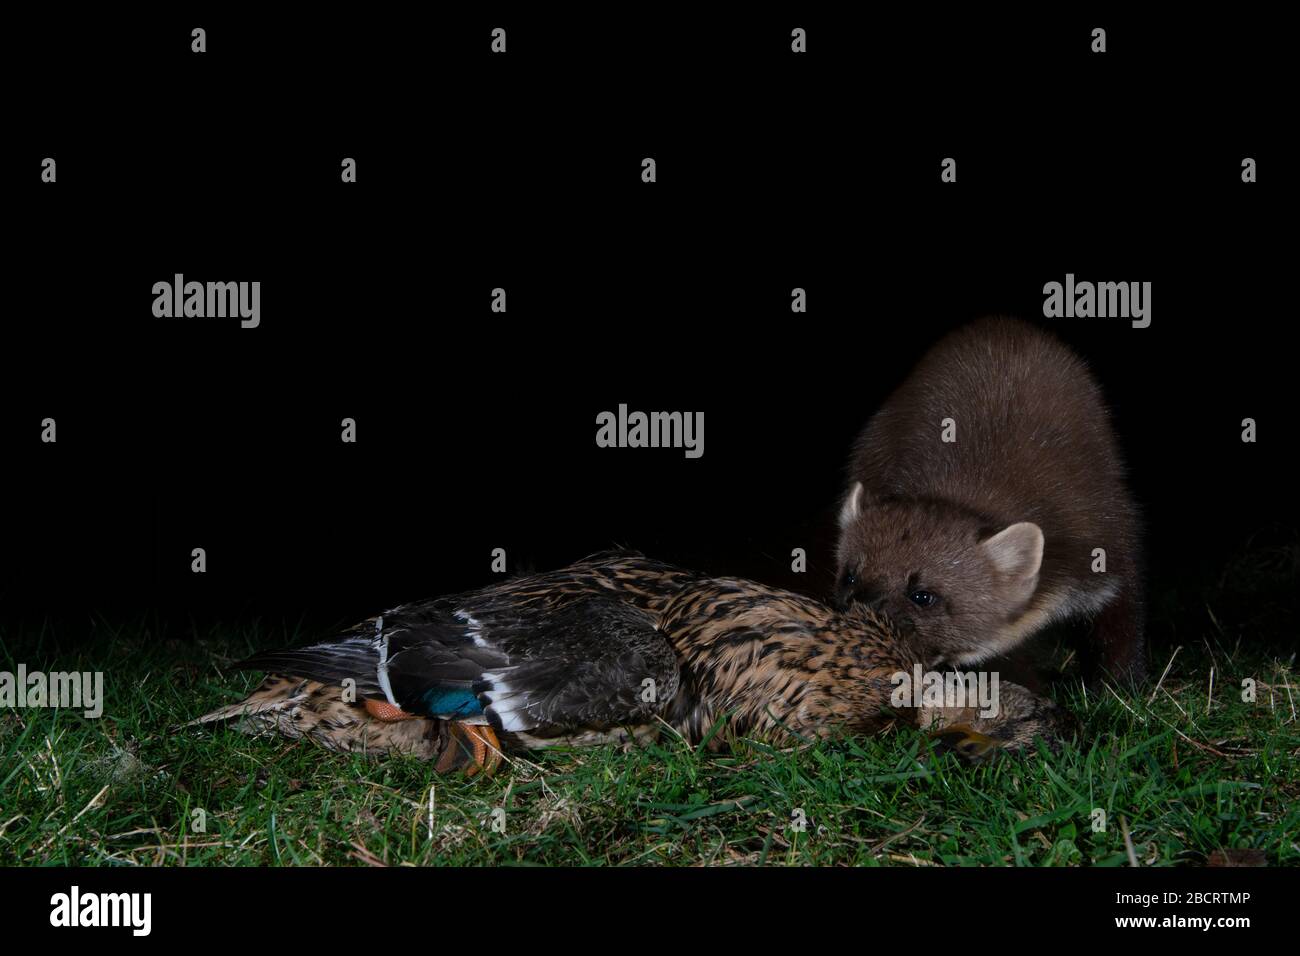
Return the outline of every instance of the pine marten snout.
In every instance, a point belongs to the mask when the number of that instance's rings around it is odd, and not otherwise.
[[[1122,461],[1100,390],[1080,359],[1052,336],[1028,324],[1008,319],[987,319],[955,332],[936,345],[868,423],[855,444],[841,510],[835,600],[841,607],[858,600],[887,612],[923,655],[950,663],[969,666],[1006,653],[1051,624],[1079,618],[1090,625],[1083,656],[1088,676],[1139,677],[1144,669],[1138,511],[1125,485]]]

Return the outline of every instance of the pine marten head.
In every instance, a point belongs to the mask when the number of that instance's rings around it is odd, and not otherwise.
[[[911,645],[926,658],[964,665],[975,664],[1009,650],[1026,635],[1021,623],[1037,588],[1045,539],[1038,525],[1025,521],[997,527],[976,513],[943,501],[871,496],[860,483],[854,483],[841,510],[835,602],[842,609],[857,601],[889,614]]]

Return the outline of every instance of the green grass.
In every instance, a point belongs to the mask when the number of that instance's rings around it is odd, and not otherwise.
[[[1182,649],[1155,695],[1062,691],[1058,696],[1082,721],[1082,741],[1057,755],[1039,754],[972,768],[929,752],[927,739],[907,728],[877,739],[847,739],[802,750],[778,750],[747,742],[725,755],[702,754],[676,738],[630,753],[614,748],[534,754],[488,781],[439,776],[421,761],[336,755],[308,744],[247,737],[228,729],[168,729],[249,688],[254,677],[221,668],[259,643],[281,643],[246,634],[239,638],[170,646],[119,637],[106,654],[58,659],[59,669],[103,670],[107,702],[102,720],[54,709],[0,711],[0,863],[77,865],[570,864],[1126,865],[1125,827],[1141,865],[1200,864],[1216,849],[1262,849],[1272,865],[1300,862],[1300,725],[1293,710],[1294,664],[1207,647]],[[1256,702],[1241,702],[1240,679],[1248,675],[1260,683]],[[191,828],[195,807],[206,813],[206,833]],[[809,819],[804,833],[790,826],[796,807]],[[1094,833],[1092,809],[1106,811],[1107,827]],[[490,826],[495,808],[504,809],[504,834]],[[1208,680],[1211,664],[1217,669],[1212,704]]]
[[[0,668],[104,671],[106,703],[101,720],[53,709],[0,709],[0,864],[145,865],[501,865],[1130,865],[1203,865],[1218,850],[1256,850],[1269,865],[1300,864],[1300,690],[1295,679],[1297,548],[1279,548],[1248,548],[1190,602],[1169,591],[1153,604],[1151,634],[1158,651],[1151,683],[1139,692],[1083,690],[1077,679],[1059,681],[1054,694],[1079,719],[1081,735],[1058,754],[1041,752],[972,768],[931,752],[928,739],[907,727],[877,738],[844,739],[803,749],[778,750],[750,741],[717,756],[670,737],[640,750],[602,749],[531,754],[488,780],[436,775],[430,765],[409,758],[369,759],[276,738],[250,738],[225,727],[177,729],[177,725],[245,693],[258,678],[227,666],[255,650],[308,638],[261,627],[166,642],[139,625],[68,651],[40,635],[0,632]],[[1244,677],[1258,685],[1254,703],[1241,700]],[[1105,811],[1105,830],[1093,830],[1093,809]],[[802,833],[790,825],[797,809],[809,822]],[[204,810],[206,831],[193,828],[194,809]],[[495,810],[503,810],[504,833],[492,828]]]

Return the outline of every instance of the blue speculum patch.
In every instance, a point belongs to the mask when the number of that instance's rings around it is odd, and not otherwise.
[[[483,709],[475,694],[467,688],[450,688],[434,687],[424,693],[423,698],[430,716],[445,718],[460,718],[483,715]]]

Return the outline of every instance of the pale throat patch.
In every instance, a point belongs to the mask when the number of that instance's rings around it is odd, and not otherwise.
[[[1053,623],[1082,615],[1094,615],[1102,610],[1118,592],[1118,585],[1108,584],[1096,591],[1084,592],[1076,589],[1036,594],[1025,611],[996,632],[979,648],[957,659],[957,663],[964,666],[974,665],[1007,652],[1035,633]]]

